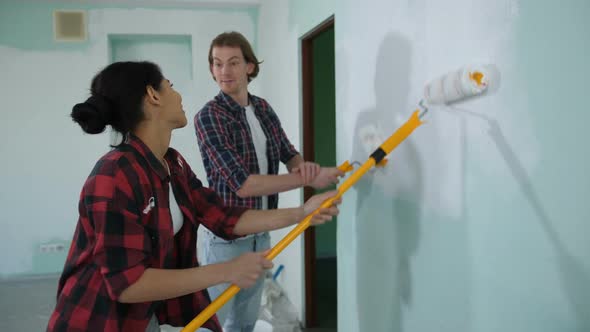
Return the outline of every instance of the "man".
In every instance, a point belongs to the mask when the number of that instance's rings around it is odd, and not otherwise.
[[[237,31],[219,34],[211,43],[208,57],[211,73],[222,91],[199,111],[194,120],[198,142],[210,186],[221,195],[227,205],[247,207],[257,209],[276,209],[278,205],[278,193],[306,186],[320,189],[335,184],[343,173],[335,167],[323,168],[313,162],[306,162],[289,141],[276,114],[268,103],[262,98],[249,94],[248,83],[257,76],[260,64],[246,38]],[[236,297],[218,312],[218,316],[226,332],[252,331],[258,317],[263,283],[262,277],[255,286],[239,292]],[[223,240],[203,227],[203,264],[225,261],[249,251],[264,251],[271,247],[268,231],[231,241]],[[208,289],[213,300],[226,289],[228,284]],[[285,163],[289,174],[278,174],[279,162]]]

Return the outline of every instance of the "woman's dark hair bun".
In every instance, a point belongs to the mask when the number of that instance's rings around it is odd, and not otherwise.
[[[98,96],[92,96],[83,103],[76,104],[73,108],[71,114],[72,119],[81,126],[84,131],[89,134],[95,134],[102,133],[108,124],[110,124],[112,111],[112,105],[106,98]]]
[[[85,132],[91,134],[97,134],[103,132],[108,124],[115,131],[125,136],[133,131],[144,120],[143,101],[146,94],[146,87],[151,86],[158,91],[164,78],[159,67],[151,62],[141,61],[143,62],[114,62],[103,69],[93,77],[90,88],[90,97],[85,102],[77,104],[72,108],[71,117],[74,122],[78,123]]]

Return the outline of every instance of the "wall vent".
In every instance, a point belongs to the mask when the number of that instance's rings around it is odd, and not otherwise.
[[[56,41],[85,41],[87,37],[86,20],[86,11],[59,10],[53,11],[54,25],[54,37]]]

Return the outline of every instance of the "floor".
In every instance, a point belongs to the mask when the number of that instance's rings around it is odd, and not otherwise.
[[[4,281],[0,281],[0,315],[2,318],[0,321],[0,331],[45,331],[50,314],[54,308],[58,276],[22,280]]]
[[[0,321],[0,331],[45,331],[49,317],[54,307],[58,276],[49,276],[49,277],[22,279],[16,280],[0,281]],[[335,300],[335,288],[325,285],[319,288],[323,294],[320,298],[324,304]],[[335,314],[331,315],[324,305],[320,304],[320,312],[324,312],[318,317],[323,317],[321,321],[323,326],[329,325],[335,322]],[[303,332],[336,332],[335,328],[323,328],[304,329]],[[319,280],[320,283],[325,283],[326,272],[317,274],[324,277]],[[318,270],[318,272],[330,267],[328,265],[322,265]]]

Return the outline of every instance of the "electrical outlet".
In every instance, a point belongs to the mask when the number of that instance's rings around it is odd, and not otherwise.
[[[40,243],[34,244],[32,263],[32,269],[30,273],[39,275],[59,273],[63,267],[71,244],[70,242],[57,238],[52,238]]]
[[[65,245],[62,243],[46,243],[48,244],[43,244],[39,245],[39,252],[43,254],[56,253],[60,253],[65,251]]]

